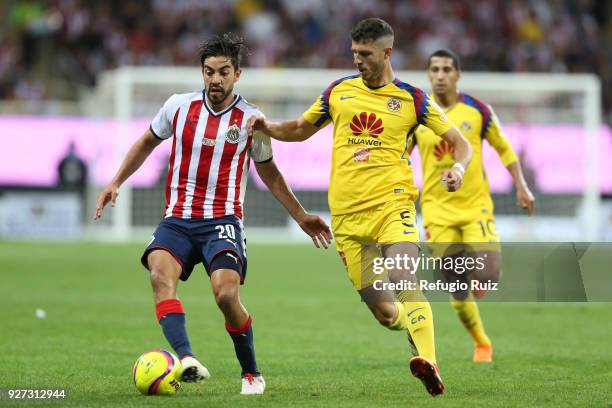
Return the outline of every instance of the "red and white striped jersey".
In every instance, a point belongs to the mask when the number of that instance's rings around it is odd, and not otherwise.
[[[248,103],[238,94],[232,104],[222,111],[214,112],[208,105],[203,91],[193,93],[172,95],[165,103],[151,123],[151,132],[161,140],[173,137],[173,141],[166,184],[166,206],[164,217],[175,217],[187,219],[211,219],[233,214],[242,219],[243,203],[248,176],[250,157],[256,162],[265,162],[273,159],[270,138],[258,132],[252,137],[247,136],[246,124],[250,116],[262,114],[255,106]]]

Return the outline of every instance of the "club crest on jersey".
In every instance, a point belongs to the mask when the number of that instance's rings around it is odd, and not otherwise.
[[[241,138],[240,129],[237,125],[233,124],[233,125],[229,127],[225,135],[225,138],[227,142],[234,144],[239,143],[239,142]]]
[[[461,130],[466,132],[467,133],[471,132],[472,128],[469,122],[467,121],[463,121],[460,126],[460,128]]]
[[[399,100],[395,98],[392,98],[387,101],[387,109],[391,112],[399,112],[401,109],[401,104]]]

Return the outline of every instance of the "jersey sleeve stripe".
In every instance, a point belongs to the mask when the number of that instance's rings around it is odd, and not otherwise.
[[[484,139],[492,120],[492,113],[490,109],[486,104],[475,98],[461,92],[460,97],[460,101],[478,110],[482,117],[482,123],[481,138]]]
[[[256,163],[261,164],[267,163],[272,161],[273,159],[273,157],[270,157],[270,158],[260,161],[255,161]]]
[[[408,152],[410,145],[414,140],[414,144],[416,144],[416,137],[414,134],[418,126],[418,124],[413,126],[409,129],[409,130],[406,135],[405,142],[405,147],[401,157],[403,159],[407,159],[410,166],[411,162],[410,156],[409,154],[407,158],[406,155],[407,151]]]
[[[156,138],[163,141],[164,139],[157,135],[155,131],[154,132],[153,128],[151,124],[149,128],[150,130],[150,131],[153,135]]]
[[[334,88],[341,83],[348,79],[352,79],[358,77],[358,75],[351,75],[339,79],[331,83],[325,91],[321,95],[321,104],[323,113],[320,118],[316,121],[314,125],[318,127],[322,125],[327,120],[331,117],[329,112],[330,108],[329,102],[331,93]]]
[[[326,114],[321,115],[318,120],[314,123],[314,126],[319,127],[323,125],[326,121],[330,119],[330,115],[328,113],[324,113]]]
[[[429,103],[427,95],[420,89],[412,86],[399,80],[400,79],[395,79],[393,82],[396,86],[408,92],[412,96],[414,103],[416,114],[418,124],[425,125],[426,123],[426,117],[428,110]]]

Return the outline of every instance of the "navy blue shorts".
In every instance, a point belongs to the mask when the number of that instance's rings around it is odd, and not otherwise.
[[[221,253],[228,252],[238,257],[241,263],[241,285],[244,281],[247,269],[246,243],[241,220],[235,216],[230,215],[219,218],[202,220],[203,219],[185,219],[170,217],[163,219],[159,224],[141,258],[142,264],[148,269],[147,258],[150,252],[156,249],[162,249],[168,251],[182,267],[181,280],[186,281],[191,274],[195,265],[202,262],[210,277],[211,271],[210,266],[214,258]]]

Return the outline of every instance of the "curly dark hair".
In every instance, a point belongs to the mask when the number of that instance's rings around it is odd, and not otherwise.
[[[231,33],[225,33],[219,36],[215,36],[203,43],[200,47],[200,62],[202,67],[204,66],[204,62],[207,58],[217,56],[224,56],[229,58],[235,70],[239,71],[243,55],[248,51],[243,39],[243,38]]]
[[[351,37],[353,41],[360,42],[375,41],[382,37],[394,35],[392,27],[385,21],[379,18],[368,18],[363,20],[362,20],[353,27],[351,31]]]

